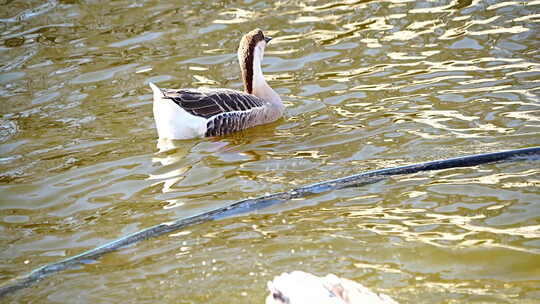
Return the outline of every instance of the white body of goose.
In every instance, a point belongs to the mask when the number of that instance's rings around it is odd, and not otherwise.
[[[208,136],[218,136],[274,121],[280,118],[283,114],[284,106],[279,96],[266,82],[262,72],[261,65],[266,45],[272,38],[264,36],[261,30],[257,29],[248,33],[242,38],[238,51],[238,58],[240,63],[245,92],[227,89],[160,89],[154,83],[149,84],[152,89],[154,101],[153,106],[154,117],[159,137],[166,139],[185,139]]]
[[[320,277],[301,271],[294,271],[290,273],[284,273],[279,276],[275,277],[273,281],[267,283],[270,293],[266,299],[266,304],[399,304],[388,296],[381,294],[377,294],[373,292],[359,283],[330,274],[324,277]]]

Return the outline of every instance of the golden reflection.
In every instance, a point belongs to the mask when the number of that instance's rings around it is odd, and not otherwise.
[[[539,14],[535,14],[526,16],[522,16],[514,19],[515,22],[521,22],[525,21],[538,22],[536,23],[540,22],[540,12]],[[537,2],[540,4],[540,1]]]
[[[441,90],[440,92],[444,94],[449,93],[461,93],[465,92],[470,93],[489,92],[496,91],[501,91],[505,89],[513,87],[513,85],[508,84],[510,85],[503,85],[484,87],[475,88],[459,89]]]
[[[159,152],[154,155],[151,162],[159,163],[162,167],[150,174],[147,180],[157,181],[151,185],[154,186],[163,183],[162,190],[164,194],[175,190],[171,189],[179,182],[184,179],[186,172],[192,167],[189,165],[183,165],[179,163],[190,151],[194,144],[190,144],[186,141],[171,140],[165,139],[159,139],[157,145]]]
[[[372,269],[383,272],[390,273],[401,273],[401,270],[397,269],[395,269],[391,266],[382,264],[383,265],[367,263],[356,262],[352,264],[354,265],[353,266],[360,269]]]
[[[360,40],[361,42],[365,43],[368,48],[381,48],[382,46],[378,41],[377,39],[371,38],[364,38]]]
[[[506,28],[500,27],[498,28],[486,30],[478,31],[469,31],[468,35],[479,36],[492,35],[504,33],[509,33],[516,34],[526,32],[531,30],[522,26],[512,26],[514,27]]]
[[[305,151],[298,151],[293,154],[290,155],[290,156],[298,158],[308,158],[319,159],[328,157],[328,155],[324,154],[319,154],[322,152],[314,150],[312,151],[307,150]]]
[[[503,188],[520,187],[525,187],[534,186],[540,182],[533,177],[538,174],[538,170],[532,169],[521,172],[518,174],[504,173],[506,174],[493,174],[485,176],[474,177],[468,178],[459,178],[459,174],[447,176],[439,179],[439,183],[449,184],[460,185],[480,184],[489,185],[499,185]],[[512,178],[526,178],[530,180],[526,182],[520,182],[516,183],[510,182],[505,181]]]
[[[446,13],[462,9],[466,7],[479,5],[483,0],[453,0],[452,2],[446,5],[440,6],[431,7],[417,8],[411,10],[411,13],[420,14],[437,14]]]
[[[277,41],[277,42],[286,43],[297,42],[302,40],[305,38],[304,34],[299,34],[295,33],[293,34],[289,34],[283,33],[285,34],[281,34],[279,37],[273,38],[272,44],[273,43]],[[274,52],[277,50],[271,49],[273,50],[269,50],[269,52]],[[295,52],[299,50],[294,50]]]
[[[345,39],[349,39],[355,37],[359,39],[364,39],[361,35],[362,31],[370,29],[375,30],[389,30],[394,28],[386,22],[391,19],[399,19],[404,16],[397,14],[381,17],[373,17],[361,22],[349,23],[343,25],[343,28],[348,29],[344,31],[316,29],[304,35],[299,37],[312,39],[324,45],[335,44]]]
[[[391,52],[387,54],[389,57],[395,60],[418,60],[425,59],[425,57],[423,56],[418,56],[408,55],[407,53],[399,52]]]
[[[345,71],[322,72],[317,74],[317,79],[332,79],[341,82],[346,82],[360,76],[365,76],[384,71],[384,70],[390,66],[384,65],[375,65],[375,66],[364,68],[349,69]],[[384,86],[384,83],[379,86],[372,86],[375,88],[379,88],[380,86]],[[364,85],[359,87],[365,88],[369,86]]]
[[[422,191],[411,191],[406,194],[410,197],[408,198],[414,198],[422,196],[427,194],[426,192]]]
[[[480,288],[470,287],[468,283],[450,282],[452,283],[434,282],[424,282],[425,286],[430,289],[438,290],[438,292],[442,292],[446,294],[449,293],[470,294],[478,296],[482,296],[491,295],[490,288]]]
[[[429,126],[433,128],[433,133],[437,130],[444,129],[451,131],[456,136],[467,138],[474,138],[486,136],[491,136],[492,132],[495,132],[501,134],[507,134],[513,132],[513,129],[500,127],[490,123],[480,123],[479,117],[473,116],[467,116],[453,110],[451,111],[423,111],[422,115],[411,117],[412,120]],[[425,138],[441,138],[442,135],[432,134],[419,130],[407,130],[407,132],[421,136]],[[458,127],[451,126],[456,125],[460,122],[465,123]]]
[[[202,86],[204,87],[206,85],[210,86],[214,86],[219,84],[220,83],[216,81],[208,78],[208,77],[200,75],[192,75],[192,77],[197,81],[193,83],[197,86]]]
[[[365,126],[363,125],[354,124],[354,125],[335,124],[334,126],[337,128],[339,128],[341,130],[340,133],[345,132],[345,133],[348,132],[355,130],[357,130],[365,128]]]
[[[228,19],[217,19],[213,20],[213,23],[222,24],[235,24],[247,22],[251,20],[256,19],[257,14],[251,11],[244,9],[238,8],[233,9],[225,10],[217,14]]]
[[[513,182],[505,183],[501,186],[504,188],[515,188],[532,187],[536,187],[536,188],[540,187],[540,180],[536,180],[538,181],[522,182]]]
[[[167,202],[167,205],[163,206],[163,209],[173,209],[184,205],[186,204],[182,201],[177,199],[170,199],[172,200],[168,200],[164,201]]]
[[[461,223],[459,226],[464,229],[474,232],[487,232],[491,233],[495,235],[499,235],[504,234],[514,236],[520,236],[529,239],[535,239],[540,238],[540,225],[523,226],[514,228],[501,229],[485,226],[481,226],[473,225],[469,223]]]
[[[169,234],[169,237],[173,237],[182,236],[188,235],[192,233],[190,230],[182,230],[182,231],[175,233],[173,233]]]
[[[531,253],[531,249],[525,249],[514,246],[502,244],[496,239],[503,235],[507,235],[532,239],[540,239],[540,225],[523,226],[512,228],[497,228],[486,226],[480,226],[474,223],[487,217],[481,214],[472,216],[450,215],[431,213],[426,213],[424,209],[385,208],[381,207],[371,207],[365,208],[353,207],[348,209],[344,216],[351,218],[363,219],[362,223],[356,224],[359,228],[382,235],[388,235],[399,236],[410,241],[418,241],[438,247],[479,247],[477,246],[507,248]],[[492,236],[485,236],[487,232]]]
[[[311,6],[303,2],[299,3],[299,6],[303,12],[308,12],[325,11],[330,10],[334,11],[339,10],[350,10],[356,8],[363,7],[373,0],[347,0],[343,1],[339,1],[331,2],[324,4],[316,6]]]
[[[435,20],[429,20],[425,21],[415,21],[408,25],[407,28],[413,30],[417,30],[430,26],[434,25],[438,22]]]
[[[141,67],[137,69],[135,73],[137,74],[142,73],[146,73],[152,71],[152,67],[148,67],[149,66],[145,67]]]
[[[189,70],[198,71],[207,71],[208,69],[208,67],[200,66],[189,66],[189,68],[188,66]]]
[[[384,37],[384,40],[388,40],[386,41],[393,40],[404,41],[411,40],[421,35],[423,33],[421,32],[417,32],[405,30],[401,31],[395,32],[390,35]]]
[[[318,159],[327,158],[328,156],[329,155],[321,154],[320,155],[320,151],[314,150],[310,151],[299,151],[295,152],[292,156],[294,157],[301,158],[309,158]]]
[[[486,9],[489,10],[494,10],[505,7],[509,6],[518,5],[522,5],[527,2],[534,2],[532,1],[501,1],[503,2],[493,4],[487,7]]]
[[[268,81],[278,81],[293,80],[296,76],[295,74],[289,73],[275,73],[277,74],[273,74],[266,76],[266,79],[268,79]]]
[[[354,113],[345,109],[341,107],[332,107],[332,110],[336,112],[339,115],[344,117],[353,118],[359,116],[364,114],[361,112],[356,112]]]
[[[303,23],[322,22],[328,22],[332,23],[339,19],[339,15],[327,15],[325,16],[300,16],[290,22],[293,23]]]

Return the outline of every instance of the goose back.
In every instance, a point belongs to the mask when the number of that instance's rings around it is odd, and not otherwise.
[[[209,90],[201,89],[181,89],[179,90],[163,90],[164,99],[169,99],[186,112],[194,116],[206,119],[206,127],[205,136],[219,136],[238,131],[257,125],[275,121],[282,115],[269,103],[253,95],[233,90],[225,89],[213,89]]]
[[[164,92],[166,98],[171,100],[190,114],[208,119],[213,116],[230,112],[247,111],[264,106],[265,101],[253,95],[243,93],[238,91],[226,89],[214,89],[210,90],[198,89],[181,89],[179,90],[168,90]]]

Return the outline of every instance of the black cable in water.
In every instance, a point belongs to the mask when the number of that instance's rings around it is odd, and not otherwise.
[[[350,186],[357,186],[373,182],[390,176],[417,173],[418,172],[461,167],[467,167],[509,160],[516,160],[533,156],[540,157],[540,147],[522,149],[491,153],[473,155],[391,168],[370,171],[332,180],[301,187],[287,191],[236,202],[230,205],[186,218],[167,223],[159,224],[131,234],[69,258],[36,269],[26,275],[18,277],[6,282],[0,286],[0,297],[28,286],[37,281],[55,273],[83,264],[94,261],[105,254],[136,243],[149,238],[155,237],[197,224],[209,221],[216,220],[261,209],[296,198],[343,188]]]

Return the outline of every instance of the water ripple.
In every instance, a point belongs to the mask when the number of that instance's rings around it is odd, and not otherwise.
[[[540,145],[538,30],[540,1],[458,0],[434,1],[401,0],[196,2],[116,2],[104,3],[38,0],[28,4],[11,0],[3,6],[0,40],[0,181],[1,281],[8,280],[31,268],[78,253],[144,227],[216,208],[237,200],[372,169],[469,154]],[[537,285],[540,230],[538,224],[539,172],[533,159],[515,163],[455,169],[403,177],[299,199],[257,213],[215,222],[141,244],[34,286],[6,300],[13,302],[53,302],[72,297],[87,302],[147,301],[159,294],[161,303],[185,301],[210,303],[263,302],[266,281],[280,272],[300,269],[320,274],[335,273],[380,289],[405,303],[474,302],[532,303],[538,298]],[[170,87],[242,87],[235,53],[240,35],[258,26],[274,38],[267,48],[262,68],[286,104],[285,117],[276,122],[220,138],[157,143],[148,80]]]

